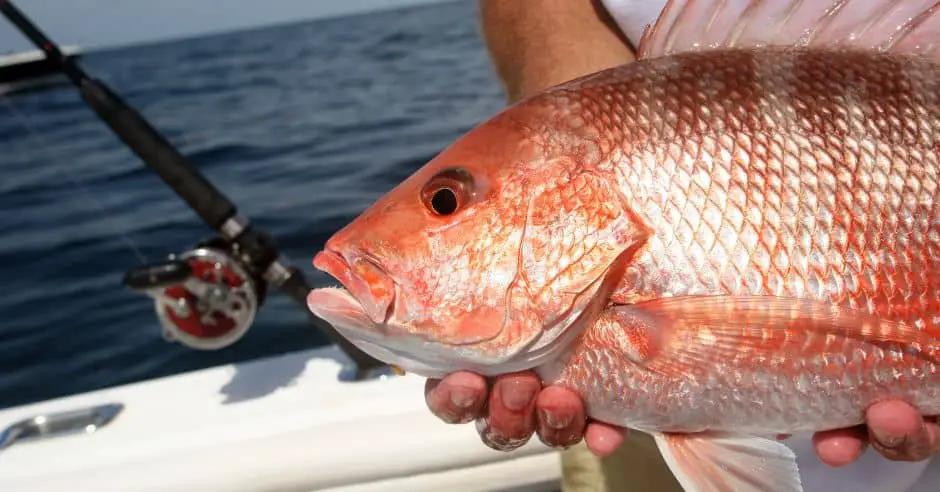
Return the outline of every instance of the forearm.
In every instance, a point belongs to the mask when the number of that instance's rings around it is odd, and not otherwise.
[[[634,59],[633,51],[598,0],[480,0],[480,12],[483,36],[495,68],[510,101],[515,101],[549,87],[568,80],[614,66],[630,62]]]

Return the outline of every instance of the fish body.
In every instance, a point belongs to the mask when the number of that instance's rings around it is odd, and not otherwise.
[[[940,31],[940,21],[932,2],[791,2],[706,1],[670,2],[640,45],[640,61],[573,80],[516,104],[469,132],[332,237],[313,264],[336,277],[345,288],[315,289],[308,299],[311,309],[369,354],[410,371],[433,378],[460,369],[492,375],[533,367],[547,384],[562,384],[581,394],[592,418],[652,433],[679,482],[689,491],[802,490],[793,452],[769,436],[862,424],[866,407],[882,398],[908,400],[924,414],[940,414],[940,54],[932,41]],[[691,29],[688,19],[710,19]]]
[[[545,380],[576,388],[602,419],[649,430],[688,431],[709,430],[788,433],[858,424],[867,405],[888,395],[913,402],[928,414],[940,414],[940,350],[935,341],[940,334],[940,224],[938,138],[940,134],[940,66],[931,62],[860,52],[764,49],[684,54],[629,67],[574,84],[543,99],[550,115],[593,122],[590,153],[597,155],[594,172],[620,191],[643,228],[652,231],[630,263],[607,311],[564,355],[540,370]],[[859,311],[859,315],[911,327],[934,345],[910,354],[902,337],[876,348],[861,332],[854,338],[810,327],[813,302],[755,300],[754,296],[797,299],[841,307],[825,314]],[[669,371],[650,370],[637,346],[661,344],[659,356],[671,364]],[[696,322],[680,329],[670,317],[687,315],[680,305],[692,302]],[[668,353],[673,343],[676,350],[696,349],[696,357],[685,361],[683,352]],[[699,298],[669,301],[669,314],[657,299]],[[776,317],[788,320],[788,326],[774,326]],[[778,313],[762,313],[774,301]],[[659,332],[671,330],[674,341]]]

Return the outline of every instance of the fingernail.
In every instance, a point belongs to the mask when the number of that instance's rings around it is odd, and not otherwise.
[[[474,392],[468,388],[459,387],[455,387],[450,389],[449,399],[453,406],[461,410],[466,410],[473,406],[475,402]]]
[[[560,430],[567,428],[572,423],[573,415],[569,414],[560,416],[555,413],[540,409],[539,414],[542,421],[551,429]]]
[[[541,436],[539,436],[540,441],[546,446],[554,450],[559,451],[564,451],[572,447],[575,443],[557,443],[547,442],[546,439]]]
[[[563,435],[560,433],[546,436],[539,432],[538,436],[540,441],[546,446],[555,450],[562,451],[566,450],[578,444],[583,440],[583,436],[575,434],[567,435]]]
[[[931,455],[940,453],[940,434],[936,425],[928,425],[927,429],[929,441],[931,445],[930,450]]]
[[[525,438],[514,439],[510,438],[485,437],[483,441],[488,447],[497,451],[506,452],[513,451],[521,447],[526,444],[530,438],[530,435]]]
[[[488,420],[485,418],[475,419],[475,427],[484,444],[492,449],[503,452],[508,452],[517,449],[527,443],[531,436],[531,434],[518,438],[508,438],[504,436],[499,436],[490,428]]]
[[[894,449],[899,447],[905,441],[905,436],[888,433],[882,431],[878,429],[872,429],[872,437],[880,444],[884,447]]]
[[[521,387],[521,385],[515,382],[510,383],[500,383],[498,389],[500,398],[502,403],[508,410],[517,412],[521,411],[527,407],[535,397],[535,393],[530,387]]]
[[[482,437],[489,432],[489,423],[487,417],[482,417],[474,420],[474,425],[477,432]]]

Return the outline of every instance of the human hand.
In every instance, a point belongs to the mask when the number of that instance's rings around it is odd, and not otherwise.
[[[526,371],[501,375],[489,382],[481,376],[468,372],[457,372],[440,379],[428,379],[425,391],[426,403],[434,415],[448,423],[467,423],[475,420],[478,433],[485,444],[496,450],[509,451],[522,446],[536,433],[544,444],[558,448],[567,448],[584,440],[590,450],[597,456],[607,456],[618,448],[626,436],[626,429],[587,419],[583,402],[575,392],[559,386],[542,387],[541,381],[533,371]]]
[[[427,380],[425,392],[426,402],[432,412],[447,423],[465,423],[476,420],[478,433],[485,444],[497,450],[508,451],[523,446],[535,432],[546,445],[562,448],[569,447],[584,439],[591,452],[601,457],[611,454],[621,445],[627,433],[626,429],[587,419],[583,404],[577,394],[563,387],[552,386],[543,388],[537,375],[528,371],[497,376],[490,387],[484,377],[468,372],[453,373],[441,380]],[[866,413],[867,426],[820,432],[814,436],[814,447],[820,459],[832,467],[844,466],[857,459],[869,444],[886,458],[898,461],[920,461],[940,452],[940,428],[935,421],[925,420],[911,405],[898,401],[884,401],[872,406]]]
[[[887,400],[871,406],[866,413],[866,426],[860,426],[816,433],[813,440],[815,449],[821,461],[831,466],[838,467],[846,465],[856,460],[869,445],[889,460],[898,461],[921,461],[940,453],[940,429],[935,418],[924,418],[911,406],[898,400]]]

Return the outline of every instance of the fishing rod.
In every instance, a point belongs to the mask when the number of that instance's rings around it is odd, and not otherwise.
[[[0,0],[0,11],[16,28],[46,55],[78,90],[83,100],[127,147],[160,176],[218,236],[202,241],[193,249],[178,256],[171,254],[167,262],[130,269],[124,276],[124,286],[153,297],[157,314],[167,339],[195,349],[214,350],[230,345],[240,339],[251,326],[256,312],[264,302],[268,285],[277,287],[300,305],[314,324],[355,363],[355,370],[349,379],[360,380],[386,365],[357,348],[339,334],[326,322],[312,314],[306,305],[306,297],[311,288],[301,270],[290,265],[278,251],[273,236],[254,228],[247,218],[239,214],[234,203],[212,184],[137,111],[100,80],[92,78],[71,57],[64,55],[57,44],[51,40],[9,0]]]

